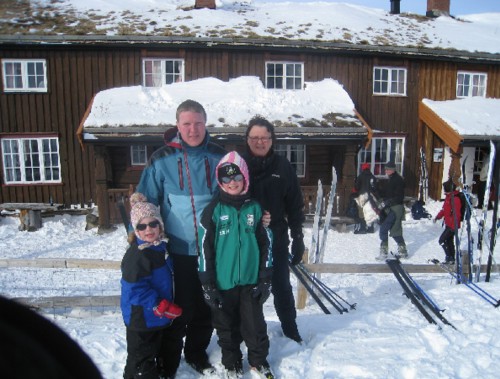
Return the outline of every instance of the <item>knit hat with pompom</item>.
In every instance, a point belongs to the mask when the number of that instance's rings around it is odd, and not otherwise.
[[[164,226],[160,212],[160,208],[153,204],[148,202],[146,196],[141,193],[136,192],[130,196],[131,214],[131,224],[137,236],[136,228],[142,219],[150,217],[155,219],[159,221],[163,232],[165,230]]]

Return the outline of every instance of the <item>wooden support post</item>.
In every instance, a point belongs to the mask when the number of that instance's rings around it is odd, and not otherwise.
[[[306,305],[307,299],[307,291],[300,281],[297,278],[297,296],[296,305],[297,309],[304,309]],[[304,262],[308,262],[308,250],[306,247],[302,261],[304,264]]]

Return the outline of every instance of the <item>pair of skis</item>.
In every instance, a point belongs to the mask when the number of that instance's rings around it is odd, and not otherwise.
[[[321,215],[323,194],[323,190],[321,180],[318,181],[318,187],[315,212],[313,221],[311,245],[311,249],[309,250],[311,254],[309,258],[311,263],[319,263],[323,262],[323,259],[326,248],[326,244],[332,216],[336,190],[337,178],[335,167],[332,166],[332,178],[324,222],[323,228],[322,238],[320,242],[320,230],[319,226]]]
[[[465,284],[467,288],[468,288],[496,308],[500,306],[500,300],[496,298],[480,287],[476,283],[467,280],[461,276],[460,283]],[[452,268],[436,259],[430,259],[429,262],[439,266],[442,270],[448,273],[455,279],[457,279],[457,274]]]
[[[480,272],[482,260],[483,250],[487,242],[487,237],[485,232],[490,193],[490,189],[492,181],[493,175],[493,168],[495,164],[495,159],[496,151],[495,144],[490,140],[490,145],[489,164],[485,192],[483,201],[481,218],[479,227],[478,238],[478,248],[479,250],[477,260],[477,265],[475,273],[475,281],[478,282],[480,277]],[[494,246],[490,246],[489,253],[489,258],[493,254],[493,250]],[[495,225],[496,221],[495,219],[492,224]]]
[[[405,294],[429,323],[438,325],[441,329],[436,320],[435,317],[443,323],[450,326],[454,329],[457,329],[442,315],[442,311],[430,297],[407,272],[403,267],[398,257],[386,259],[386,262],[392,272],[403,289]]]
[[[297,278],[315,301],[325,314],[332,314],[321,298],[322,297],[337,311],[341,314],[348,312],[349,310],[355,309],[357,303],[351,304],[335,291],[329,287],[317,277],[312,274],[302,263],[295,266],[290,264],[290,268]]]

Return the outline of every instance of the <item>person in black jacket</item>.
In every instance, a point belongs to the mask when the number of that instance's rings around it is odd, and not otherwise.
[[[133,230],[128,237],[129,246],[122,260],[121,267],[122,274],[121,285],[121,310],[126,329],[127,351],[127,360],[124,371],[124,379],[134,379],[141,378],[148,379],[173,378],[177,369],[177,362],[172,359],[172,351],[177,348],[175,341],[165,332],[175,318],[181,315],[182,309],[173,302],[174,293],[172,260],[168,254],[163,224],[159,208],[148,202],[145,196],[140,193],[135,193],[130,197],[131,209],[131,223]]]
[[[396,165],[392,162],[385,164],[385,173],[390,177],[381,191],[382,201],[378,206],[386,215],[385,220],[380,224],[379,235],[381,241],[380,248],[380,253],[376,260],[385,260],[388,256],[389,247],[388,246],[388,240],[389,234],[396,241],[398,248],[398,255],[402,258],[408,258],[408,253],[403,236],[402,222],[405,216],[404,203],[404,195],[405,185],[404,180],[396,171]]]
[[[296,265],[301,262],[305,248],[303,240],[302,228],[304,220],[302,191],[294,168],[286,158],[275,153],[273,147],[276,139],[273,125],[263,117],[257,116],[250,120],[246,133],[247,152],[243,155],[250,169],[250,195],[260,202],[264,210],[269,211],[271,215],[270,228],[273,234],[273,265],[272,290],[275,308],[285,336],[300,343],[302,339],[297,328],[295,302],[290,282],[289,263],[289,229],[292,240],[291,247],[291,264]]]

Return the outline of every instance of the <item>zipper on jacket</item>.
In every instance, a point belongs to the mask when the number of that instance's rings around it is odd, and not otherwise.
[[[178,158],[178,167],[179,185],[180,189],[183,190],[184,188],[184,182],[182,170],[182,159],[180,158]]]
[[[207,186],[210,192],[210,194],[212,194],[212,190],[211,175],[210,164],[208,159],[209,158],[205,156],[204,161],[205,159],[205,168],[206,180]]]

